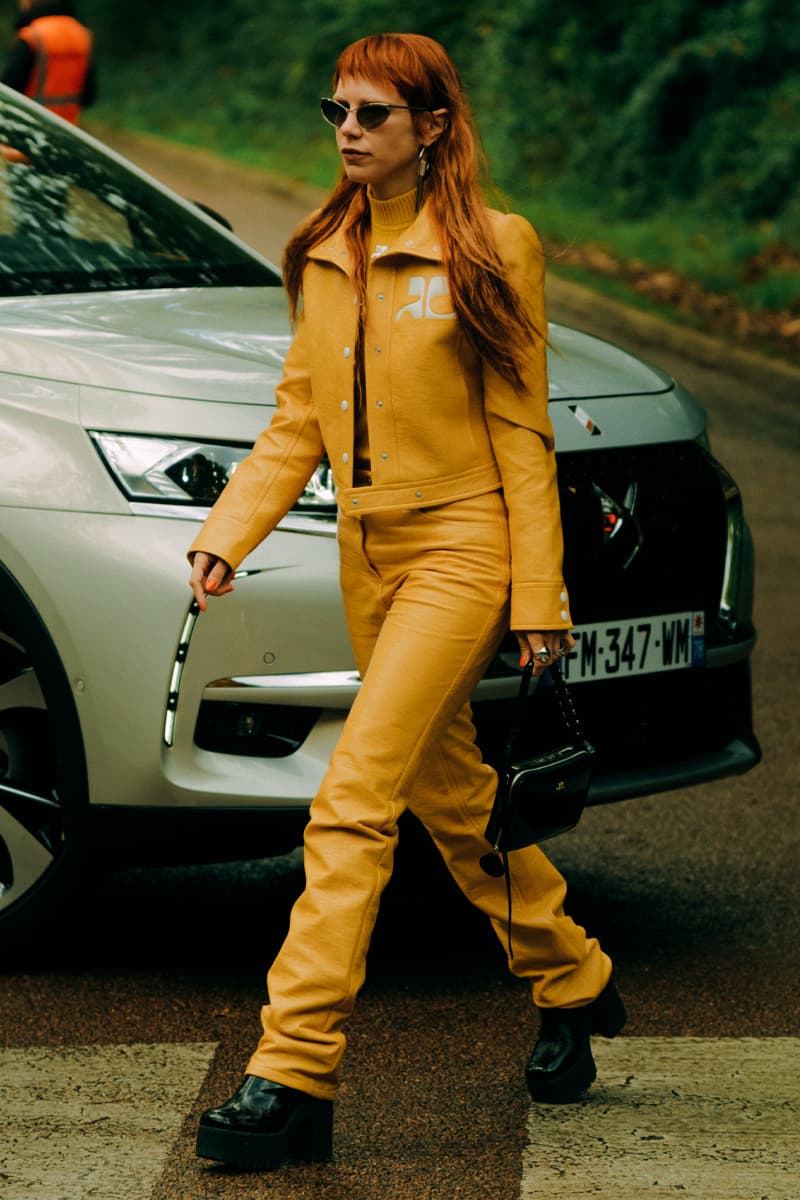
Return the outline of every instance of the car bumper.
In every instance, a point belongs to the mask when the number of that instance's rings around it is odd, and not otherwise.
[[[358,685],[339,595],[336,541],[332,537],[277,531],[247,561],[232,596],[211,602],[205,614],[191,613],[185,553],[197,526],[190,519],[5,509],[5,561],[41,613],[72,684],[84,742],[92,806],[118,809],[304,812],[318,788]],[[752,729],[748,664],[752,638],[709,650],[705,667],[607,683],[575,685],[575,696],[590,737],[600,750],[591,800],[601,802],[702,782],[754,766],[760,754]],[[473,697],[476,724],[487,759],[497,762],[518,684],[514,653],[497,658]],[[266,754],[248,732],[278,715],[283,724]],[[204,713],[215,731],[227,724],[234,734],[227,743],[201,736]],[[299,737],[291,733],[297,719],[304,726]],[[29,547],[25,558],[11,548]]]
[[[762,757],[752,729],[749,666],[754,637],[709,650],[703,667],[620,680],[575,684],[573,690],[589,736],[599,750],[589,802],[597,804],[694,785],[751,769]],[[229,759],[251,754],[259,769],[290,770],[293,758],[314,755],[321,765],[320,778],[360,684],[356,671],[237,676],[211,681],[204,690],[195,738],[212,750],[226,747]],[[480,743],[487,759],[496,764],[500,761],[520,679],[515,652],[500,653],[471,698]],[[248,736],[259,736],[270,757],[248,747]],[[245,725],[238,737],[228,715]]]

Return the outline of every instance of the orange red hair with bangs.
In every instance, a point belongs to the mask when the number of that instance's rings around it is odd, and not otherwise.
[[[425,183],[426,200],[442,246],[442,257],[454,310],[471,345],[501,376],[516,386],[522,387],[522,359],[532,339],[541,339],[544,333],[534,328],[521,297],[506,277],[487,218],[479,180],[479,154],[467,100],[454,63],[440,44],[424,35],[393,33],[368,36],[348,46],[339,57],[333,76],[334,90],[343,78],[363,78],[377,85],[391,85],[408,105],[430,110],[447,108],[448,124],[431,149],[431,168]],[[284,255],[284,277],[295,320],[302,290],[302,276],[309,250],[342,227],[353,259],[353,277],[363,321],[366,308],[366,283],[370,214],[365,186],[351,181],[344,173],[325,204],[299,228],[288,243]]]

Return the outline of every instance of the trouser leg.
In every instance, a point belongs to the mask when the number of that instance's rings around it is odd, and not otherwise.
[[[293,908],[288,936],[268,975],[269,1003],[262,1012],[263,1036],[247,1070],[322,1098],[334,1096],[345,1039],[343,1027],[364,977],[366,953],[382,891],[390,876],[399,816],[405,807],[422,757],[449,728],[488,665],[508,623],[508,543],[500,497],[479,497],[460,511],[474,518],[469,534],[440,527],[422,512],[406,523],[374,518],[367,523],[366,555],[357,543],[360,528],[350,521],[342,542],[342,582],[357,661],[370,660],[361,687],[312,808],[305,836],[306,889]]]
[[[469,705],[465,705],[441,740],[425,755],[409,805],[430,833],[454,879],[469,900],[489,918],[503,946],[507,950],[508,902],[505,879],[489,876],[480,868],[480,858],[488,849],[484,833],[495,794],[496,773],[483,763],[475,743]],[[563,912],[566,882],[544,853],[535,846],[510,853],[509,860],[512,891],[512,939],[514,955],[508,962],[513,973],[531,982],[534,1003],[540,1007],[572,1007],[588,1003],[600,993],[611,975],[611,963],[596,941]]]

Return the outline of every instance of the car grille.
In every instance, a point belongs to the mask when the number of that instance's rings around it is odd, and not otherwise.
[[[703,610],[711,623],[717,614],[722,586],[726,540],[726,501],[713,460],[695,442],[559,455],[558,472],[565,541],[564,574],[570,594],[572,619],[578,624],[680,611]],[[625,511],[626,496],[633,513]],[[603,510],[616,505],[618,513]]]

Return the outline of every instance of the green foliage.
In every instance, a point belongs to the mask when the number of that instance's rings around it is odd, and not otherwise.
[[[559,179],[580,186],[592,202],[629,217],[659,210],[665,201],[707,199],[745,220],[774,219],[795,208],[800,164],[800,21],[785,0],[664,0],[657,6],[610,0],[600,7],[592,0],[501,0],[492,4],[470,0],[457,7],[447,0],[275,0],[267,7],[259,0],[176,0],[157,9],[145,0],[81,0],[80,13],[96,28],[101,49],[115,66],[104,82],[110,102],[140,106],[166,129],[188,119],[217,138],[230,128],[257,146],[298,138],[318,142],[316,96],[326,91],[339,49],[357,36],[387,28],[413,29],[436,37],[449,47],[468,84],[500,185],[517,190]]]
[[[341,49],[358,36],[388,29],[412,30],[434,36],[449,48],[467,85],[497,183],[517,206],[547,216],[547,232],[601,242],[609,229],[620,244],[636,243],[635,256],[704,274],[708,286],[750,287],[744,266],[772,242],[800,253],[800,26],[796,5],[775,0],[660,0],[658,6],[617,0],[461,0],[290,0],[227,0],[176,0],[158,7],[148,0],[78,0],[78,14],[95,29],[100,52],[101,119],[189,140],[327,185],[339,167],[315,100],[329,90],[332,68]],[[781,266],[758,280],[758,304],[788,296],[797,305],[792,272]],[[16,5],[0,3],[11,19]]]

